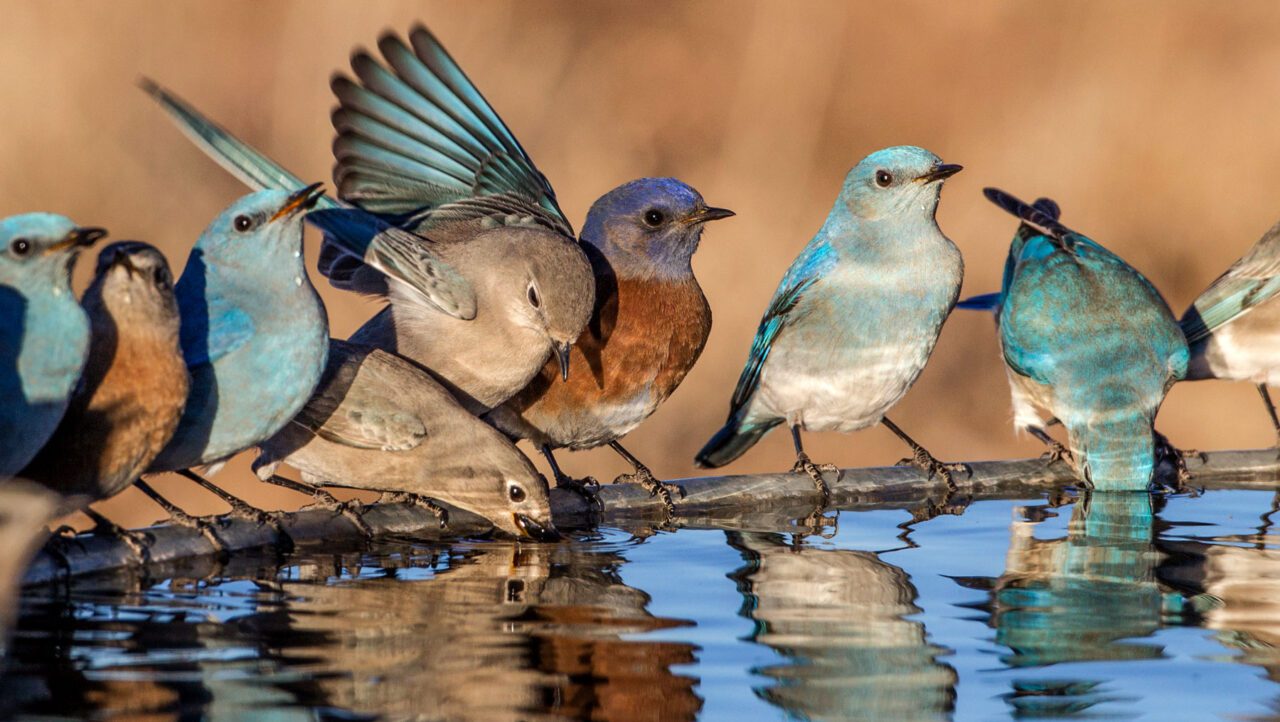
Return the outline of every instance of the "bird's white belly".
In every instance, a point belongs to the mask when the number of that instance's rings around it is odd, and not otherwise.
[[[1214,377],[1275,385],[1280,384],[1280,334],[1261,334],[1257,333],[1237,334],[1233,324],[1228,324],[1214,331],[1209,347],[1205,351],[1205,358]]]
[[[790,426],[796,424],[807,430],[848,432],[875,424],[903,397],[924,365],[899,357],[895,354],[838,369],[810,372],[792,369],[783,366],[767,367],[763,373],[756,402],[772,416],[785,418]]]

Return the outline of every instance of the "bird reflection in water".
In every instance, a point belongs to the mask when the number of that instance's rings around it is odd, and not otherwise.
[[[948,651],[929,642],[923,623],[905,618],[922,612],[916,605],[917,592],[905,572],[871,553],[788,544],[784,536],[772,533],[728,532],[728,543],[742,554],[746,565],[731,574],[744,598],[742,614],[757,623],[751,640],[772,648],[787,661],[753,671],[769,680],[756,693],[794,717],[812,720],[922,720],[947,718],[955,703],[956,670],[938,659]]]
[[[1008,649],[999,656],[1004,665],[1017,669],[1073,662],[1157,659],[1165,656],[1162,644],[1144,640],[1164,626],[1181,623],[1186,598],[1157,581],[1156,571],[1162,557],[1153,542],[1153,496],[1144,492],[1097,492],[1083,495],[1074,506],[1066,538],[1038,539],[1033,535],[1041,520],[1053,512],[1046,507],[1020,507],[1015,510],[1005,571],[998,579],[961,579],[963,585],[987,590],[991,596],[979,608],[989,613],[988,623],[996,629],[996,643]],[[1014,679],[1012,692],[1005,698],[1021,714],[1071,714],[1117,699],[1105,692],[1105,679],[1047,678]]]
[[[696,663],[692,644],[645,639],[644,633],[685,624],[648,613],[649,595],[623,583],[618,572],[624,560],[613,545],[524,545],[483,541],[429,552],[421,545],[380,548],[378,555],[299,554],[292,566],[218,571],[219,581],[210,584],[170,582],[108,601],[96,590],[77,597],[96,600],[101,618],[90,630],[83,617],[68,625],[68,607],[49,603],[49,614],[64,616],[42,622],[32,614],[25,621],[47,633],[67,629],[57,664],[47,637],[26,650],[30,669],[49,673],[49,678],[24,680],[26,709],[65,713],[93,709],[165,718],[193,713],[211,717],[267,716],[272,719],[328,717],[448,720],[551,720],[693,720],[701,709],[695,678],[673,673],[672,666]],[[114,635],[117,649],[75,649],[74,627],[80,637]],[[53,679],[60,667],[78,680],[65,686]],[[145,661],[129,661],[128,649],[147,651]],[[48,694],[54,686],[70,694]],[[31,702],[43,687],[45,699]]]

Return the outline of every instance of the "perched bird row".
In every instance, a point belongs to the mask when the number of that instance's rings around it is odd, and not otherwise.
[[[395,493],[440,511],[431,498],[484,515],[511,535],[554,540],[547,482],[511,441],[528,440],[545,455],[557,483],[590,495],[594,479],[572,479],[561,471],[553,452],[609,445],[635,468],[617,480],[640,483],[673,512],[679,488],[662,482],[618,442],[671,395],[698,359],[709,333],[712,313],[690,266],[706,223],[734,215],[674,178],[642,178],[610,190],[591,207],[579,237],[559,207],[551,185],[487,101],[433,36],[419,26],[404,40],[390,33],[378,42],[381,59],[358,50],[351,73],[333,79],[337,198],[329,198],[149,80],[142,86],[209,154],[257,191],[233,203],[201,234],[176,285],[162,254],[142,242],[116,243],[101,252],[94,282],[77,304],[67,280],[77,254],[106,233],[47,213],[0,220],[0,428],[9,442],[0,453],[0,478],[24,476],[88,503],[113,495],[148,473],[177,470],[224,497],[236,512],[263,520],[263,515],[203,479],[234,454],[258,447],[255,470],[263,480],[306,491],[337,512],[350,512],[320,487],[341,486]],[[992,188],[987,197],[1019,219],[999,292],[960,304],[995,312],[1019,428],[1036,435],[1099,489],[1146,488],[1164,444],[1153,420],[1171,384],[1185,378],[1238,378],[1257,382],[1275,421],[1266,387],[1276,366],[1267,342],[1280,328],[1267,314],[1280,283],[1273,230],[1195,302],[1179,326],[1157,290],[1138,272],[1096,242],[1062,224],[1058,206],[1045,198],[1030,205]],[[920,147],[900,146],[873,152],[850,170],[827,220],[785,274],[759,325],[724,425],[696,456],[703,467],[727,465],[781,423],[790,428],[800,471],[827,497],[833,466],[816,464],[802,450],[802,431],[856,431],[882,422],[910,448],[908,462],[953,486],[964,465],[942,463],[886,416],[922,372],[962,287],[963,257],[934,219],[944,181],[961,169]],[[304,219],[324,232],[320,269],[334,286],[385,299],[386,305],[347,341],[330,339],[324,306],[308,279],[301,252]],[[214,533],[138,482],[177,519]],[[1045,430],[1059,421],[1068,431],[1064,447]],[[301,471],[302,484],[276,474],[281,463]]]

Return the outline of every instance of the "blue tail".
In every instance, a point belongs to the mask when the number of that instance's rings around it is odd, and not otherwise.
[[[767,424],[742,427],[732,419],[711,438],[697,455],[695,459],[696,464],[702,468],[715,468],[723,466],[734,461],[756,444],[761,438],[781,422],[779,419]]]
[[[971,297],[963,300],[957,303],[956,307],[961,309],[985,311],[995,311],[999,309],[1001,302],[1002,294],[999,292],[994,292]]]

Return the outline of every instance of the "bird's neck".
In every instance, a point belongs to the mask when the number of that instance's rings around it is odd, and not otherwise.
[[[863,217],[853,213],[846,203],[837,201],[818,235],[836,246],[864,258],[882,258],[886,260],[897,260],[916,257],[923,253],[954,246],[941,231],[931,213],[915,212],[898,213],[874,218]]]
[[[642,281],[664,281],[674,283],[686,282],[693,279],[692,254],[696,247],[679,247],[675,244],[650,243],[639,247],[630,247],[611,242],[607,236],[588,236],[585,232],[582,238],[584,248],[591,262],[596,278],[611,277]]]

